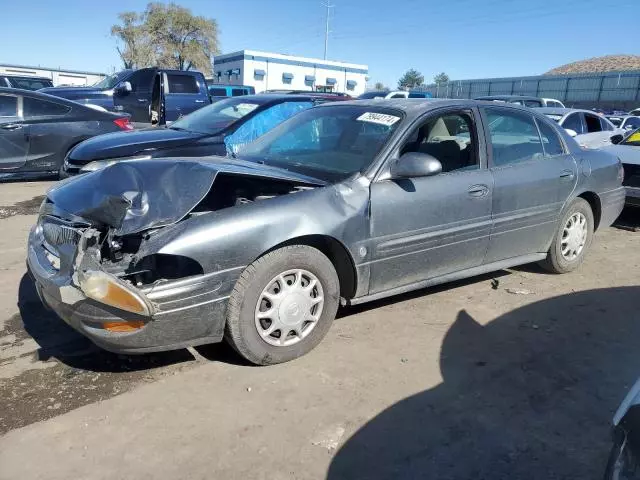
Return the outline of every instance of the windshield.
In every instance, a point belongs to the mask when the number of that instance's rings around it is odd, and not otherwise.
[[[114,87],[118,84],[120,80],[127,72],[123,71],[107,76],[97,83],[92,86],[102,89],[110,89]]]
[[[381,98],[385,98],[385,96],[390,92],[382,91],[375,91],[373,92],[366,92],[362,94],[357,98],[362,99],[366,99]]]
[[[563,117],[563,115],[557,114],[546,114],[544,115],[558,123]]]
[[[368,167],[399,125],[403,114],[395,110],[362,106],[343,106],[333,105],[313,108],[302,112],[242,149],[238,154],[240,158],[280,167],[327,181],[339,181],[357,172],[362,172]]]
[[[621,143],[623,145],[636,146],[640,146],[640,129],[636,129],[627,136]]]
[[[236,97],[223,100],[202,108],[172,123],[170,128],[180,130],[187,130],[199,133],[210,134],[216,133],[229,126],[238,120],[252,112],[262,105],[264,102],[257,102],[255,99],[249,100],[245,97]]]

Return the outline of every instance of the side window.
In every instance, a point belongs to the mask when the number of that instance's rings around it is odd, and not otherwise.
[[[234,96],[241,96],[245,95],[245,91],[242,89],[237,88],[233,88],[231,93],[233,97]]]
[[[545,155],[548,156],[563,155],[565,152],[559,137],[554,128],[544,121],[539,119],[536,119],[540,133]]]
[[[583,128],[582,121],[580,113],[573,113],[566,118],[562,124],[562,128],[574,130],[578,134],[583,134]]]
[[[600,117],[601,127],[603,131],[610,131],[614,130],[614,128],[612,124],[606,119],[604,117]]]
[[[640,117],[630,117],[625,121],[624,125],[624,128],[628,130],[633,130],[637,128],[640,128]]]
[[[200,92],[197,81],[195,76],[190,75],[176,74],[168,74],[167,77],[168,79],[169,93],[174,94],[196,94]]]
[[[499,109],[485,109],[489,129],[490,141],[492,148],[493,165],[497,167],[516,164],[544,156],[544,151],[536,125],[532,116],[522,112]]]
[[[18,98],[14,96],[6,95],[0,95],[0,122],[9,121],[17,117],[17,103]]]
[[[397,93],[398,94],[395,94],[390,97],[391,99],[402,98],[406,98],[405,95]]]
[[[408,141],[401,147],[400,154],[415,152],[429,154],[441,162],[443,172],[450,172],[462,170],[472,170],[479,169],[479,162],[477,140],[474,133],[473,122],[471,114],[466,112],[451,112],[431,118],[417,128],[411,135]]]
[[[541,107],[543,106],[541,102],[536,100],[525,100],[524,103],[525,106],[528,107],[532,108]]]
[[[151,69],[143,69],[135,72],[127,79],[131,84],[133,92],[142,91],[150,91],[152,86],[152,82],[155,76],[156,71]]]
[[[256,114],[244,123],[232,134],[225,137],[225,142],[227,153],[237,153],[244,145],[253,141],[294,115],[313,106],[313,102],[283,102]]]
[[[601,127],[600,117],[595,115],[585,113],[584,115],[586,128],[586,133],[593,133],[602,131],[602,125]]]
[[[28,119],[36,117],[55,116],[62,116],[69,112],[71,108],[65,105],[58,104],[56,103],[28,97],[24,97],[23,102],[23,115],[25,119]]]

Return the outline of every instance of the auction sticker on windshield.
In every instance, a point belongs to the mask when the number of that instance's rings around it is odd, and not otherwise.
[[[393,115],[370,112],[366,112],[358,117],[357,120],[360,121],[378,124],[386,126],[393,126],[401,118]]]

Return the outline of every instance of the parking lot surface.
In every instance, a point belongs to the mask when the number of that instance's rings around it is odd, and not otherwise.
[[[640,232],[632,231],[640,222],[639,213],[626,210],[617,226],[599,231],[584,265],[576,273],[560,276],[547,274],[535,266],[525,266],[343,310],[322,344],[308,355],[291,363],[264,368],[250,367],[224,345],[140,356],[120,356],[99,350],[41,306],[24,266],[26,237],[49,182],[0,184],[0,399],[0,479],[213,478],[237,479],[450,478],[600,478],[606,461],[611,418],[621,399],[640,373],[637,344],[640,337]]]

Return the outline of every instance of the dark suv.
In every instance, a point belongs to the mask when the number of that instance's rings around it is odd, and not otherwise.
[[[41,90],[45,93],[72,100],[80,103],[98,105],[110,111],[130,113],[132,122],[148,122],[155,118],[158,123],[171,122],[210,103],[206,82],[202,73],[194,71],[167,70],[155,68],[146,68],[137,70],[125,70],[106,77],[98,83],[89,87],[55,87]]]

